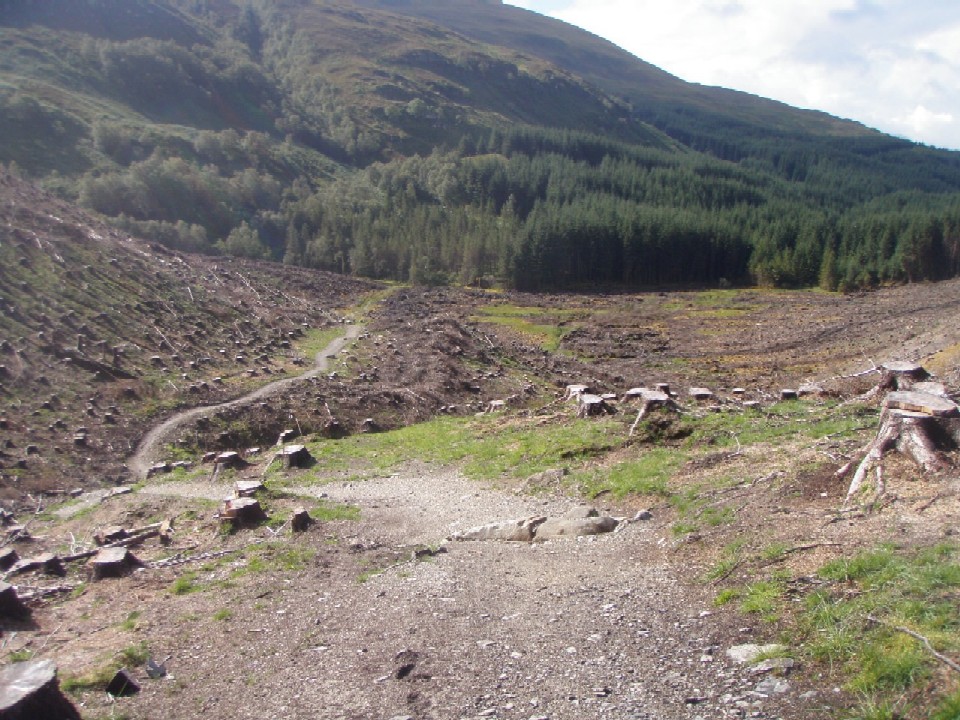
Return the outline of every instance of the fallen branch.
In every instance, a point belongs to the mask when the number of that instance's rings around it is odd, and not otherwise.
[[[960,664],[935,650],[928,638],[906,627],[893,625],[877,618],[872,615],[868,615],[867,620],[873,623],[878,624],[908,635],[922,642],[932,656],[956,672],[960,674]]]

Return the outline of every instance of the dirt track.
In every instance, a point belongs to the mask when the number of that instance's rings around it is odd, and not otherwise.
[[[316,355],[313,368],[297,376],[274,381],[238,398],[214,405],[191,408],[178,413],[152,428],[144,437],[126,465],[137,478],[145,478],[149,469],[159,458],[159,452],[165,443],[182,427],[203,417],[209,417],[221,411],[245,407],[286,390],[299,383],[327,372],[329,365],[329,358],[337,354],[351,341],[357,338],[363,332],[363,325],[350,325],[343,336],[335,339]]]

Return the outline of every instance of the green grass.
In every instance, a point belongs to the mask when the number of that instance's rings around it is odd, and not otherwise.
[[[310,448],[325,476],[336,471],[356,470],[358,466],[371,473],[383,473],[413,460],[448,465],[458,465],[471,479],[495,479],[505,475],[522,478],[544,470],[577,463],[620,446],[624,440],[623,427],[614,421],[574,420],[565,423],[544,425],[501,417],[464,418],[445,417],[383,433],[351,436],[343,439],[313,443]]]
[[[608,491],[616,498],[623,498],[629,495],[645,495],[663,498],[672,497],[672,492],[669,485],[670,476],[686,461],[686,454],[667,448],[652,448],[635,459],[618,463],[610,467],[582,472],[573,475],[573,479],[578,483],[585,494],[592,497]]]
[[[776,443],[795,438],[800,439],[818,440],[830,435],[840,438],[852,437],[865,427],[874,427],[876,423],[876,410],[857,406],[812,407],[802,400],[781,402],[759,411],[712,413],[693,422],[687,445],[693,447],[708,445],[719,449],[735,447],[738,441],[744,446],[766,443]]]
[[[11,663],[24,662],[29,661],[33,656],[33,651],[27,648],[25,648],[9,653],[9,659]]]
[[[550,352],[557,352],[564,336],[575,327],[567,324],[576,314],[576,310],[570,310],[498,304],[480,308],[480,314],[471,319],[475,321],[491,323],[506,327],[525,336],[544,350]]]
[[[308,513],[312,519],[319,522],[348,521],[356,521],[360,519],[361,509],[358,507],[350,505],[323,503],[311,509]]]
[[[226,608],[222,608],[213,613],[213,618],[215,621],[222,622],[226,621],[232,618],[234,614],[232,609]]]
[[[796,645],[802,644],[810,660],[834,668],[846,677],[846,688],[857,695],[859,701],[852,718],[936,718],[940,720],[960,718],[960,697],[955,689],[937,682],[941,666],[918,639],[896,628],[904,628],[927,638],[937,651],[955,659],[960,653],[960,546],[946,544],[909,551],[886,545],[827,563],[817,573],[823,585],[804,596],[795,617]],[[726,591],[725,599],[739,598],[743,610],[773,617],[798,606],[785,604],[784,584],[776,580],[759,580],[742,588]],[[774,559],[782,554],[780,546],[769,546],[760,554]]]
[[[141,615],[141,611],[132,611],[127,616],[120,624],[120,629],[127,631],[135,631],[137,627],[137,622]]]

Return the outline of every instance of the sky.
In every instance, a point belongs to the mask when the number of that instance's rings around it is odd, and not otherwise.
[[[511,4],[566,21],[607,39],[640,58],[687,81],[736,89],[857,121],[890,134],[938,147],[960,150],[960,0],[504,0]]]

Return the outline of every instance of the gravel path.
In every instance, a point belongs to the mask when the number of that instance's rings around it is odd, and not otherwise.
[[[488,522],[566,512],[576,501],[558,497],[539,499],[468,481],[453,470],[417,466],[387,478],[312,486],[296,490],[361,507],[361,522],[349,524],[334,557],[268,589],[270,613],[238,607],[235,646],[226,651],[221,638],[186,638],[182,642],[195,643],[178,661],[179,673],[219,689],[193,717],[332,719],[579,718],[650,719],[818,717],[815,699],[799,700],[797,689],[774,697],[757,686],[763,680],[724,656],[730,644],[758,641],[767,628],[730,628],[712,605],[712,588],[685,583],[671,561],[669,527],[657,520],[623,524],[617,532],[602,536],[537,543],[463,542],[447,540],[451,533]],[[220,498],[227,485],[156,483],[143,492]],[[150,707],[160,715],[177,710],[175,698],[151,693]],[[357,581],[364,557],[397,558],[375,568],[364,582]],[[412,560],[409,548],[420,544],[445,550],[423,561]]]

